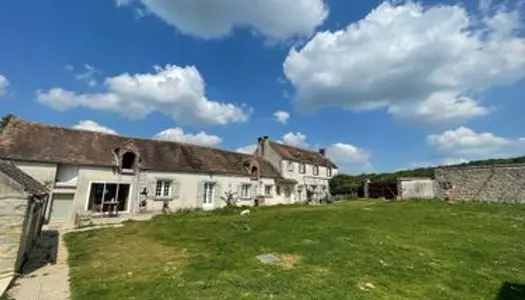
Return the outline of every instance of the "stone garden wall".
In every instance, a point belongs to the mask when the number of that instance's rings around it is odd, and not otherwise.
[[[435,177],[438,197],[452,200],[473,201],[525,203],[525,164],[514,164],[512,165],[474,166],[460,166],[439,168],[435,170]]]

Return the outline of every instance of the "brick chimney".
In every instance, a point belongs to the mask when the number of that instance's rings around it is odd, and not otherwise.
[[[323,156],[326,156],[326,149],[324,148],[320,148],[318,152]]]
[[[269,137],[267,136],[261,136],[263,137],[258,137],[257,142],[257,155],[261,157],[264,157],[266,149],[268,145],[267,140],[268,142]]]

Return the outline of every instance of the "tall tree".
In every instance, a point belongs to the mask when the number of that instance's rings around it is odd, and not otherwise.
[[[15,115],[13,114],[5,114],[7,115],[3,116],[0,122],[0,130],[4,129],[10,121],[11,119],[15,117]]]

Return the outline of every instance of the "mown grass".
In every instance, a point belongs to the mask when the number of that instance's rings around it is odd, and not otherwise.
[[[474,203],[452,205],[440,202],[410,202],[384,203],[365,201],[353,201],[321,207],[276,207],[253,210],[251,216],[244,216],[207,213],[161,216],[147,222],[129,222],[124,227],[67,234],[66,241],[69,249],[70,281],[73,300],[101,299],[346,299],[488,299],[509,300],[496,298],[503,283],[525,284],[525,206]],[[264,253],[276,253],[284,256],[284,262],[272,265],[260,264],[255,256]]]

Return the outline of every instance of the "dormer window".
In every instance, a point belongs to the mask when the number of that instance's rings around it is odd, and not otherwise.
[[[129,170],[134,169],[136,159],[136,155],[132,152],[127,152],[122,155],[121,168],[123,169],[127,169]]]
[[[258,175],[258,170],[257,166],[252,166],[252,167],[250,171],[250,175],[254,177],[257,177]]]

